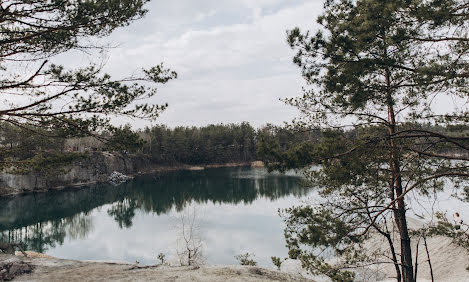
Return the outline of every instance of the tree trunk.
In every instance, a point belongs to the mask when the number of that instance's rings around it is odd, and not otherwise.
[[[407,282],[414,282],[413,267],[411,248],[411,243],[408,231],[404,198],[400,198],[397,202],[397,207],[394,206],[393,211],[396,224],[399,230],[401,245],[401,257],[402,281]],[[395,193],[395,197],[399,198],[403,192],[400,165],[400,159],[398,149],[393,139],[389,138],[390,152],[390,163],[392,174],[391,185],[390,189]],[[393,106],[394,102],[391,96],[390,85],[390,73],[388,69],[386,69],[385,78],[386,76],[386,83],[388,87],[388,123],[389,121],[388,131],[391,138],[396,132],[396,125],[395,114]]]
[[[398,226],[399,231],[401,240],[401,254],[402,274],[404,282],[414,282],[413,273],[413,266],[411,250],[411,243],[410,238],[408,233],[408,229],[406,219],[404,206],[399,207],[399,200],[398,205],[398,209],[395,213],[396,223]]]
[[[394,245],[392,241],[391,237],[389,233],[386,233],[385,237],[386,237],[390,246],[392,257],[393,262],[395,267],[396,273],[396,280],[399,282],[403,281],[402,280],[401,272],[399,266],[396,253],[395,250]]]

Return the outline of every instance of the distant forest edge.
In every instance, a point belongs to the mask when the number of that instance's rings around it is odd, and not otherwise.
[[[149,160],[154,164],[169,166],[186,165],[205,165],[235,163],[244,163],[261,160],[268,164],[269,168],[283,170],[293,167],[298,161],[309,163],[316,157],[315,153],[317,146],[323,146],[330,138],[350,140],[359,139],[364,140],[372,133],[378,131],[379,127],[364,127],[351,130],[339,129],[324,131],[312,129],[285,127],[268,124],[256,129],[246,122],[238,124],[221,124],[198,127],[180,127],[170,128],[164,125],[160,125],[140,130],[132,130],[129,125],[118,127],[99,133],[95,133],[93,137],[87,137],[67,139],[60,136],[60,132],[40,131],[12,126],[6,123],[0,123],[0,159],[2,170],[10,173],[55,172],[63,165],[81,159],[86,159],[89,152],[107,152],[125,155],[140,156]],[[455,133],[469,135],[469,126],[453,126],[443,127],[432,125],[417,125],[422,129],[426,129],[447,134]],[[435,146],[432,150],[448,154],[462,154],[457,146],[446,145],[441,147]]]

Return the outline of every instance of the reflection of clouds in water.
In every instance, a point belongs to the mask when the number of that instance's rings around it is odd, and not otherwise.
[[[277,209],[289,207],[298,203],[296,198],[288,197],[275,202],[262,199],[255,200],[252,205],[208,204],[197,205],[201,220],[201,230],[204,243],[203,251],[210,264],[237,264],[234,256],[245,250],[256,254],[256,260],[263,266],[271,267],[270,256],[287,257],[287,250],[284,246],[283,231],[283,222],[277,214]],[[138,261],[145,264],[155,264],[157,253],[165,253],[169,258],[175,256],[175,239],[174,220],[178,213],[173,210],[168,214],[156,216],[137,211],[131,229],[120,229],[117,222],[107,215],[105,207],[101,212],[94,210],[92,215],[95,220],[95,228],[86,240],[70,241],[48,252],[48,254],[62,258],[112,260],[133,262]]]
[[[103,187],[17,198],[0,206],[0,226],[16,227],[2,232],[4,238],[11,235],[21,240],[27,232],[29,246],[57,257],[90,260],[109,260],[133,262],[138,261],[145,264],[155,264],[159,253],[165,253],[169,259],[175,256],[177,231],[174,227],[176,218],[185,207],[195,205],[200,215],[201,231],[204,242],[204,252],[210,264],[238,264],[233,256],[247,251],[256,254],[255,259],[263,266],[272,267],[270,256],[287,257],[283,233],[284,225],[277,212],[279,208],[285,208],[301,204],[321,201],[315,192],[310,193],[298,186],[298,178],[279,175],[268,175],[261,169],[255,170],[232,168],[210,170],[197,172],[180,172],[163,176],[156,181],[152,178],[139,178],[120,187]],[[463,220],[468,221],[469,205],[450,198],[450,193],[439,193],[436,210],[447,211],[450,218],[454,212],[459,211]],[[421,214],[420,206],[428,206],[432,203],[418,195],[412,202],[414,212]],[[236,178],[237,174],[246,178]],[[24,224],[28,227],[20,227]]]
[[[209,169],[197,172],[177,172],[161,175],[157,178],[151,177],[140,177],[117,187],[98,186],[93,188],[49,193],[13,199],[0,206],[0,218],[7,217],[8,221],[0,220],[0,227],[6,230],[20,230],[24,225],[31,229],[37,225],[43,225],[42,229],[37,229],[33,239],[34,250],[41,251],[48,249],[47,254],[63,258],[102,260],[124,260],[130,262],[155,263],[157,254],[164,253],[169,257],[175,253],[175,217],[188,206],[195,205],[201,214],[201,223],[204,242],[204,251],[210,263],[237,263],[233,256],[244,250],[253,250],[261,264],[270,265],[270,256],[274,255],[283,257],[287,255],[284,246],[282,221],[277,214],[277,209],[297,204],[308,192],[300,187],[296,177],[286,177],[282,175],[268,175],[263,169],[255,170],[251,173],[254,177],[244,179],[229,177],[235,175],[249,174],[250,168],[228,168],[226,169]],[[43,228],[47,222],[55,229]]]

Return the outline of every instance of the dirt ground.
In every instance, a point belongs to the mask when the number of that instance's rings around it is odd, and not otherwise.
[[[26,258],[15,256],[0,255],[0,266],[6,262],[20,264],[25,263],[33,267],[32,272],[20,274],[15,277],[13,281],[127,281],[224,281],[228,282],[247,281],[312,281],[301,277],[258,267],[242,266],[193,266],[181,267],[159,266],[147,267],[130,264],[125,264],[66,260],[31,256]]]

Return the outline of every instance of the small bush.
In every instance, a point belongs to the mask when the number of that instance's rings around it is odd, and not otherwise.
[[[252,258],[251,260],[251,256],[254,256],[254,254],[251,254],[247,252],[248,253],[238,255],[234,257],[240,262],[240,265],[256,266],[258,264]]]
[[[272,262],[277,268],[279,271],[282,263],[282,262],[280,258],[278,257],[272,256],[271,258]]]
[[[161,265],[165,264],[166,260],[166,255],[163,253],[159,253],[157,257],[157,258],[160,262]]]

